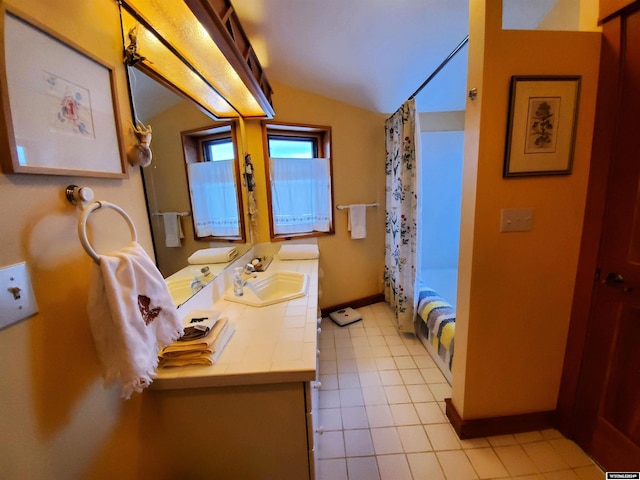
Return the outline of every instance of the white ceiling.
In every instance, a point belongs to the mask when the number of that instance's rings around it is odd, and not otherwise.
[[[468,0],[231,0],[241,22],[270,80],[381,113],[391,114],[406,100],[458,45],[468,34]],[[577,29],[580,0],[503,0],[503,29],[535,29],[554,16],[553,29]],[[420,112],[434,112],[464,110],[466,100],[467,50],[466,45],[415,98]],[[141,105],[152,105],[158,109],[167,107],[159,103],[160,93],[153,91],[154,102],[139,101]],[[142,119],[143,107],[137,105]],[[144,79],[139,77],[140,86],[144,85]]]
[[[468,0],[231,0],[242,25],[256,51],[270,81],[281,83],[377,112],[392,113],[408,98],[468,34]],[[467,51],[466,46],[417,97],[418,110],[423,111],[463,110],[465,106]]]

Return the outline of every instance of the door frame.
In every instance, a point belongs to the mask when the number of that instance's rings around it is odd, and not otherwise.
[[[583,419],[581,400],[577,395],[582,362],[593,299],[594,283],[598,274],[598,262],[608,188],[610,166],[612,161],[618,124],[621,90],[621,66],[623,31],[622,14],[629,9],[634,9],[640,7],[640,0],[635,0],[608,17],[602,25],[603,29],[594,132],[590,168],[583,229],[564,365],[556,411],[558,429],[566,436],[575,440],[584,450],[590,448],[593,419]]]

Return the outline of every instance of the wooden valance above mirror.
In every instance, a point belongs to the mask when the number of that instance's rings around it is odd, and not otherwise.
[[[217,119],[246,118],[273,118],[274,112],[271,100],[272,89],[229,0],[190,0],[167,2],[155,0],[121,0],[123,34],[128,65],[134,65],[179,93],[188,97],[207,113]]]

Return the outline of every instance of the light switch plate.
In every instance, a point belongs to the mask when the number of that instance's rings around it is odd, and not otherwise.
[[[532,230],[533,222],[533,209],[529,208],[510,208],[501,210],[501,219],[500,232],[523,232]]]
[[[38,308],[34,294],[28,270],[25,261],[11,266],[0,268],[0,329],[4,328],[29,317],[38,312]]]

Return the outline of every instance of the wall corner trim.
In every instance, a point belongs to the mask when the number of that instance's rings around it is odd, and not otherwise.
[[[460,439],[466,439],[502,435],[555,428],[555,411],[546,411],[507,416],[476,419],[467,420],[463,420],[452,403],[451,398],[445,398],[446,410],[446,415],[454,429]]]

